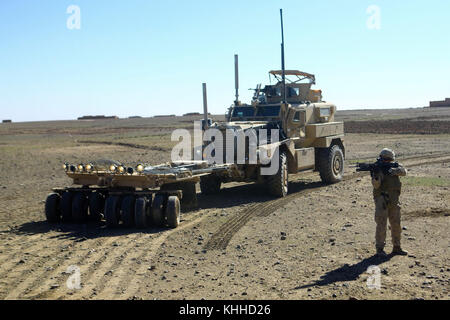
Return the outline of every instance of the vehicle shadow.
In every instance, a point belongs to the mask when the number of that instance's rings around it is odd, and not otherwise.
[[[381,257],[374,255],[359,262],[355,264],[351,265],[346,264],[334,270],[328,272],[320,277],[320,279],[312,283],[299,286],[294,288],[294,290],[298,290],[318,286],[324,286],[338,282],[342,282],[353,281],[357,280],[359,276],[366,272],[370,266],[377,266],[385,262],[389,261],[392,257],[392,255],[388,255],[385,257]]]
[[[124,227],[120,225],[115,228],[107,228],[104,221],[99,222],[77,223],[48,223],[46,220],[40,221],[27,222],[9,232],[19,235],[45,234],[51,231],[58,233],[50,238],[63,239],[71,239],[75,241],[82,241],[102,237],[117,237],[138,232],[142,233],[151,234],[166,232],[172,229],[167,228],[153,227],[142,229],[138,229],[131,227]],[[249,204],[265,202],[277,199],[267,194],[267,191],[264,185],[251,183],[243,184],[238,184],[234,183],[226,185],[217,195],[207,195],[197,194],[198,200],[198,207],[182,211],[182,222],[183,220],[183,215],[188,215],[206,209],[224,209]],[[300,181],[295,181],[290,183],[289,188],[289,194],[296,193],[306,189],[313,189],[323,186],[322,182]]]

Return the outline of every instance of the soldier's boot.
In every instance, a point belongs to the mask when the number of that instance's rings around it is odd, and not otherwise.
[[[398,255],[405,256],[409,253],[408,252],[403,250],[400,246],[394,246],[392,253],[392,255]]]
[[[382,258],[388,257],[387,256],[387,255],[383,248],[377,248],[377,251],[376,256]]]

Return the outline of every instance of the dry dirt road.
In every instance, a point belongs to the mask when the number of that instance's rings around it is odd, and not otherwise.
[[[69,182],[60,168],[61,162],[74,158],[81,161],[101,156],[134,161],[147,157],[156,163],[167,157],[167,152],[141,149],[123,145],[103,145],[72,142],[61,136],[39,132],[37,137],[30,133],[1,136],[0,217],[0,299],[275,299],[449,299],[450,281],[449,227],[450,205],[450,135],[379,135],[349,134],[347,140],[349,164],[358,159],[372,159],[382,146],[393,147],[401,156],[401,161],[409,170],[409,177],[403,178],[402,211],[404,248],[411,253],[405,257],[390,257],[382,261],[373,257],[375,225],[369,175],[356,174],[353,168],[347,168],[344,181],[335,185],[322,185],[315,173],[291,176],[290,194],[285,199],[273,199],[266,196],[262,186],[247,184],[226,184],[220,195],[208,197],[199,196],[199,209],[184,213],[181,227],[172,230],[151,228],[147,230],[125,229],[107,230],[103,224],[63,224],[51,225],[44,221],[43,200],[52,187],[65,185]],[[380,267],[381,290],[369,289],[366,284],[368,267],[373,265]],[[66,282],[75,275],[74,270],[79,270],[81,289],[69,289]],[[389,238],[387,248],[391,248]]]

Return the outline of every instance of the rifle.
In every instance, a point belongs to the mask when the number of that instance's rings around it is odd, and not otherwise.
[[[364,171],[370,171],[372,178],[376,172],[377,173],[381,172],[386,175],[389,175],[389,170],[392,168],[398,168],[399,166],[398,162],[386,162],[384,161],[380,158],[379,157],[375,163],[357,163],[356,166],[356,170],[357,172]]]

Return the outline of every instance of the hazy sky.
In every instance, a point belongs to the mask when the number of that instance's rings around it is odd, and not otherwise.
[[[450,1],[439,0],[417,1],[345,0],[300,1],[230,1],[173,1],[27,0],[1,0],[0,5],[0,119],[19,121],[58,119],[74,119],[80,115],[95,114],[116,115],[122,117],[134,115],[177,114],[202,110],[201,82],[207,82],[209,108],[212,113],[224,113],[234,99],[234,53],[239,54],[240,68],[241,101],[248,102],[257,83],[268,83],[268,70],[280,68],[280,33],[279,8],[283,8],[284,13],[287,69],[297,69],[316,74],[318,88],[322,89],[325,100],[333,102],[341,109],[361,108],[418,107],[428,105],[429,100],[441,100],[450,95]],[[79,7],[79,21],[75,11],[66,11],[71,4]]]

